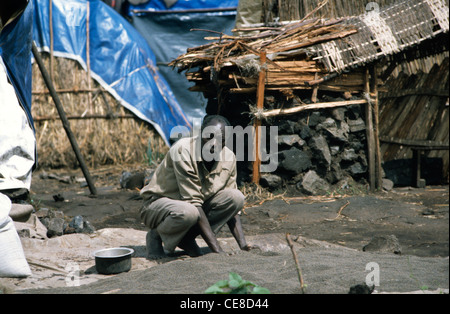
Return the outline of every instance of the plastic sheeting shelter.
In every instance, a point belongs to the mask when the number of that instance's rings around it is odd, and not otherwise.
[[[31,55],[31,46],[33,5],[30,2],[23,13],[11,23],[7,25],[1,30],[0,37],[0,55],[4,63],[7,70],[8,77],[14,87],[17,96],[28,117],[30,123],[33,127],[31,112],[31,94],[32,78]]]
[[[187,90],[194,85],[187,81],[185,77],[167,65],[170,62],[186,52],[188,48],[199,46],[209,42],[203,38],[207,36],[220,36],[216,34],[202,31],[191,31],[191,29],[202,29],[225,33],[231,35],[231,31],[234,27],[239,0],[177,0],[169,9],[166,5],[164,0],[152,0],[144,4],[134,6],[130,4],[128,14],[132,21],[133,26],[138,30],[147,41],[155,55],[160,71],[171,87],[178,101],[188,116],[192,118],[202,118],[205,114],[207,101],[202,94]]]
[[[87,71],[87,45],[89,36],[89,62],[91,76],[125,107],[141,119],[152,124],[168,145],[169,144],[170,132],[174,127],[179,126],[191,127],[191,123],[176,99],[166,81],[159,73],[157,69],[155,56],[144,38],[121,16],[106,4],[98,0],[52,0],[53,47],[54,55],[75,60]],[[33,37],[39,50],[50,51],[50,31],[49,0],[33,0],[35,5]]]

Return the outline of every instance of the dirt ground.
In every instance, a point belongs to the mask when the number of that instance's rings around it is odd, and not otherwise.
[[[327,196],[297,196],[292,195],[250,196],[245,209],[241,217],[246,235],[254,235],[272,233],[289,233],[361,250],[375,236],[395,235],[399,240],[403,254],[422,256],[449,256],[449,185],[445,186],[428,186],[422,189],[409,187],[396,188],[388,192],[384,191],[373,194],[362,193]],[[138,217],[138,211],[142,203],[138,190],[120,189],[120,169],[112,167],[91,171],[96,183],[98,195],[93,197],[84,183],[65,183],[55,179],[42,179],[42,171],[34,173],[32,184],[32,198],[39,206],[63,211],[68,216],[83,215],[96,229],[111,228],[132,228],[138,230],[147,230]],[[83,180],[82,172],[77,171],[59,171],[53,173],[61,177],[69,176]],[[232,235],[224,228],[219,236],[227,237]],[[56,202],[53,196],[59,194],[65,200]],[[337,214],[342,207],[340,215]]]
[[[261,245],[272,242],[277,246],[288,248],[284,235],[289,232],[295,240],[297,247],[304,247],[302,253],[303,262],[311,273],[304,275],[310,280],[312,292],[321,293],[345,293],[352,284],[364,281],[364,268],[358,275],[361,280],[351,280],[338,288],[323,284],[314,286],[313,272],[317,276],[325,276],[324,264],[318,268],[307,263],[328,258],[333,265],[333,257],[342,259],[342,263],[357,260],[357,256],[365,255],[363,263],[367,264],[367,254],[377,254],[387,270],[392,265],[399,265],[404,262],[410,267],[413,259],[419,260],[425,274],[413,276],[410,269],[403,274],[410,284],[397,283],[393,286],[377,289],[383,291],[407,292],[421,289],[425,286],[430,289],[448,289],[449,223],[449,186],[428,186],[423,189],[406,187],[370,194],[366,193],[319,196],[308,196],[289,194],[260,197],[249,195],[247,204],[242,214],[243,227],[249,242]],[[60,210],[68,217],[81,215],[98,230],[114,230],[118,228],[137,231],[142,242],[138,251],[145,250],[145,227],[139,219],[138,212],[142,202],[138,190],[125,190],[120,188],[119,180],[122,170],[133,170],[114,167],[105,167],[100,169],[91,170],[98,192],[96,196],[92,196],[83,181],[83,174],[79,171],[51,171],[59,177],[69,176],[81,179],[68,183],[49,178],[43,170],[35,172],[33,176],[31,198],[36,207]],[[85,290],[80,287],[51,290],[42,290],[45,286],[37,285],[34,291],[30,285],[21,285],[20,281],[12,281],[12,285],[32,293],[87,293],[103,293],[107,291],[122,293],[188,293],[200,293],[215,281],[204,282],[197,292],[191,286],[167,291],[146,287],[139,290],[136,285],[127,286],[124,282],[133,281],[134,272],[129,272],[88,285]],[[236,270],[233,263],[255,263],[259,265],[254,271],[261,268],[269,269],[266,263],[276,264],[275,259],[284,259],[284,266],[289,256],[293,259],[290,251],[263,250],[259,253],[236,252],[232,248],[234,260],[227,261],[227,269],[222,271]],[[390,252],[362,252],[363,247],[375,237],[394,235],[398,240],[402,254]],[[269,274],[258,276],[251,270],[244,271],[248,277],[261,281],[275,293],[298,293],[294,264],[286,277],[293,278],[290,286],[283,289],[271,282]],[[208,254],[197,259],[183,258],[184,264],[194,268],[196,263],[203,261],[202,270],[218,263],[216,254]],[[217,237],[230,244],[231,233],[223,229]],[[158,264],[160,275],[162,270],[179,261]],[[155,274],[143,273],[139,276],[153,276],[151,280],[156,280]],[[53,196],[59,194],[60,198],[57,202]],[[352,273],[352,265],[345,274]],[[318,248],[327,248],[327,253]],[[182,269],[178,263],[176,269]]]

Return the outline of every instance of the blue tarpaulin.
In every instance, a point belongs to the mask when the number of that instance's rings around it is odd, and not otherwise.
[[[152,11],[165,11],[167,10],[173,12],[177,11],[194,10],[208,10],[213,11],[216,9],[231,9],[235,11],[238,5],[238,0],[178,0],[171,6],[169,8],[164,0],[151,0],[146,3],[138,5],[131,5],[129,9],[131,13],[135,10]]]
[[[89,45],[90,67],[92,77],[110,93],[125,107],[131,111],[139,118],[152,124],[168,145],[171,129],[176,126],[185,126],[190,128],[192,123],[181,107],[163,76],[161,76],[157,68],[155,55],[143,37],[121,16],[109,6],[98,0],[53,0],[52,10],[54,55],[77,60],[83,68],[87,70],[86,51],[87,35],[86,26],[89,21]],[[40,50],[49,51],[50,43],[49,14],[49,0],[33,0],[35,5],[33,37]],[[89,11],[89,20],[86,19]]]
[[[186,53],[187,49],[209,43],[204,36],[218,36],[218,34],[210,33],[203,31],[191,31],[191,29],[201,29],[222,32],[229,35],[234,27],[237,12],[238,0],[179,0],[168,8],[165,0],[151,0],[144,4],[134,6],[130,5],[128,9],[128,14],[132,20],[132,24],[143,36],[155,54],[161,74],[165,77],[182,108],[190,118],[202,118],[205,114],[207,102],[202,93],[189,91],[194,84],[188,81],[185,76],[167,65],[182,54]]]
[[[28,117],[31,126],[33,127],[31,112],[32,69],[31,64],[32,25],[33,3],[29,3],[23,13],[11,23],[7,25],[1,30],[0,37],[0,54],[6,67],[8,77],[14,87],[17,96]]]

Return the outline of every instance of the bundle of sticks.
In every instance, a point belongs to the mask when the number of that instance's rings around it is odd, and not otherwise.
[[[208,97],[207,93],[216,93],[224,87],[232,93],[248,93],[256,90],[260,70],[266,70],[266,90],[282,90],[311,89],[314,84],[322,81],[331,74],[321,62],[315,60],[314,46],[319,44],[346,37],[357,32],[356,27],[347,23],[342,19],[325,20],[317,18],[308,19],[303,20],[279,27],[253,27],[237,29],[232,31],[245,35],[235,36],[223,35],[205,38],[214,41],[208,44],[188,49],[186,53],[173,60],[170,65],[177,68],[179,72],[186,71],[186,78],[196,84],[189,90],[203,92]],[[337,81],[321,84],[321,89],[336,91],[360,91],[363,84],[360,73],[350,73],[344,75],[340,75]],[[259,57],[261,51],[266,51],[267,59],[266,64],[261,64]]]

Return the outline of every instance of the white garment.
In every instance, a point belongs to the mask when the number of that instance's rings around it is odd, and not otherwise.
[[[34,133],[31,127],[26,114],[19,102],[13,86],[9,83],[5,66],[0,56],[0,190],[23,188],[30,190],[32,169],[35,162],[35,148],[36,142]]]

